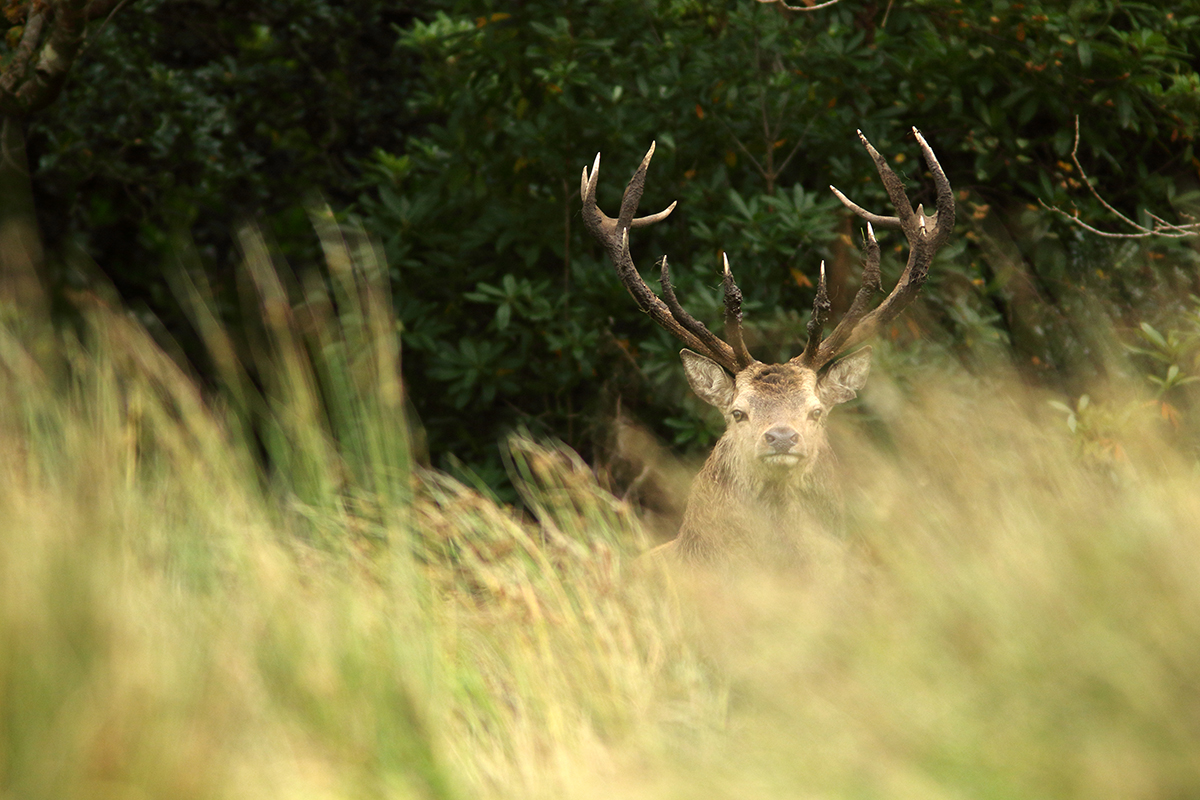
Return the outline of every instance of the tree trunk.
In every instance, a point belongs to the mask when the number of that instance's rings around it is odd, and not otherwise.
[[[36,313],[43,308],[44,298],[38,275],[43,263],[43,255],[34,206],[32,185],[25,147],[25,119],[5,114],[0,120],[0,300],[23,313]]]

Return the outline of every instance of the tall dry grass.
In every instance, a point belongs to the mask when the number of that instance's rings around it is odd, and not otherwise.
[[[875,419],[870,434],[849,425],[841,432],[852,529],[800,571],[706,574],[636,562],[643,537],[631,511],[598,488],[588,468],[566,449],[514,438],[508,456],[525,505],[521,513],[411,462],[385,268],[367,242],[318,220],[328,262],[323,278],[293,279],[251,232],[242,239],[259,319],[252,349],[240,349],[218,322],[203,284],[179,282],[222,381],[206,392],[120,308],[84,300],[82,334],[55,333],[6,311],[0,341],[0,795],[15,797],[982,797],[1179,798],[1200,792],[1200,501],[1195,468],[1160,441],[1152,423],[1130,429],[1110,460],[1081,459],[1075,440],[1041,397],[1002,377],[972,379],[936,360],[916,371],[879,364],[864,402]]]

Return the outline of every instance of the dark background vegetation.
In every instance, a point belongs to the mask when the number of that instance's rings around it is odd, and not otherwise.
[[[386,255],[401,319],[407,388],[434,465],[466,465],[494,486],[504,483],[497,441],[514,428],[560,437],[591,459],[605,458],[605,432],[618,404],[684,449],[705,447],[716,431],[685,390],[674,342],[639,313],[580,224],[579,171],[602,151],[601,205],[613,212],[629,174],[652,140],[659,144],[642,208],[651,212],[679,200],[672,219],[637,235],[632,250],[645,272],[666,252],[684,305],[714,326],[719,318],[718,255],[726,251],[745,292],[751,350],[762,360],[793,356],[802,345],[817,264],[828,261],[838,304],[855,288],[861,232],[825,188],[832,182],[866,207],[886,211],[886,199],[854,132],[860,128],[893,162],[919,200],[930,194],[910,128],[918,126],[933,145],[956,190],[960,223],[953,241],[939,256],[922,302],[889,336],[937,343],[972,367],[984,352],[1002,352],[1027,379],[1076,395],[1111,368],[1090,323],[1105,315],[1142,344],[1141,364],[1162,398],[1185,405],[1200,328],[1178,327],[1200,285],[1195,255],[1187,240],[1119,241],[1086,234],[1041,205],[1072,209],[1096,224],[1116,223],[1088,192],[1071,157],[1077,114],[1081,125],[1080,160],[1108,201],[1135,217],[1146,208],[1186,222],[1200,165],[1193,148],[1200,114],[1200,2],[851,0],[806,15],[755,2],[540,0],[500,3],[291,0],[134,0],[125,4],[7,0],[5,70],[14,72],[33,17],[61,24],[70,7],[92,9],[64,85],[39,109],[0,102],[9,134],[23,134],[44,255],[37,269],[67,318],[73,293],[115,291],[186,355],[202,374],[210,367],[171,290],[173,270],[203,270],[231,327],[239,324],[237,228],[255,221],[296,271],[318,269],[322,259],[306,211],[321,202],[378,238]],[[885,282],[898,273],[905,253],[895,237],[885,239]]]

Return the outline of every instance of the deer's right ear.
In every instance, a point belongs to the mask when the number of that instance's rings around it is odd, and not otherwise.
[[[734,380],[724,368],[714,361],[687,349],[682,349],[680,355],[688,381],[693,390],[701,399],[723,411],[727,409],[732,400],[734,389]]]

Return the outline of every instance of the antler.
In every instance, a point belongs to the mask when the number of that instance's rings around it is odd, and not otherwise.
[[[948,238],[955,222],[955,207],[951,187],[932,150],[915,126],[913,131],[933,178],[936,190],[936,215],[927,217],[921,204],[913,210],[902,183],[883,157],[858,130],[859,137],[873,160],[898,216],[880,216],[867,211],[854,203],[835,187],[829,187],[845,206],[867,222],[867,250],[862,283],[848,310],[828,338],[822,341],[821,334],[830,306],[827,296],[823,263],[812,317],[808,326],[809,339],[802,354],[791,360],[818,370],[846,351],[863,342],[892,320],[915,298],[926,279],[933,256]],[[872,297],[880,288],[880,250],[872,225],[884,228],[901,228],[908,242],[910,250],[908,260],[896,286],[877,308],[870,310]]]
[[[659,213],[642,217],[635,217],[645,184],[645,176],[655,149],[653,142],[624,192],[618,219],[610,218],[597,207],[595,196],[600,160],[597,154],[590,176],[585,166],[581,180],[582,214],[588,229],[604,246],[622,281],[640,308],[662,327],[693,349],[707,356],[734,374],[755,362],[746,349],[742,335],[741,293],[724,258],[724,295],[726,335],[728,343],[715,335],[701,322],[686,312],[677,300],[670,278],[666,256],[661,261],[662,299],[658,297],[643,280],[632,260],[629,248],[629,230],[648,226],[669,216],[676,206],[675,202]]]

